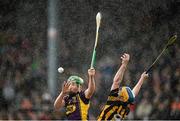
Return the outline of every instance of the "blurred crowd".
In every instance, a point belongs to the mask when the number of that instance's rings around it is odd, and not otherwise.
[[[5,33],[1,32],[0,35],[0,101],[0,119],[9,120],[17,119],[20,120],[42,120],[65,119],[64,110],[56,111],[53,110],[53,103],[55,98],[47,91],[47,64],[46,51],[43,47],[43,43],[39,43],[33,44],[34,40],[29,40],[28,38],[24,38],[17,35]],[[169,48],[169,52],[163,56],[150,74],[150,78],[144,83],[142,88],[134,103],[131,107],[131,112],[128,116],[128,119],[180,119],[180,70],[178,61],[179,59],[180,48],[176,45]],[[90,115],[90,119],[96,119],[102,107],[105,103],[111,86],[113,77],[121,63],[119,52],[117,52],[117,56],[107,55],[103,55],[100,60],[97,61],[96,78],[96,91],[92,99],[89,113]],[[134,48],[130,54],[133,61],[130,61],[129,65],[121,85],[126,85],[133,88],[146,66],[147,66],[145,56],[137,56],[133,58],[138,49],[140,55],[142,51],[144,55],[149,51],[144,48]],[[72,70],[71,64],[68,68],[68,65],[72,62],[65,62],[66,60],[72,56],[66,53],[60,53],[65,56],[67,59],[61,60],[63,64],[66,63],[66,70]],[[79,75],[83,75],[87,72],[81,71]],[[81,65],[83,69],[85,65]],[[144,44],[138,43],[142,46]],[[87,48],[85,46],[82,50]],[[76,71],[79,69],[73,69]]]
[[[32,45],[32,41],[31,41],[26,38],[22,38],[16,35],[7,34],[3,33],[0,33],[0,66],[1,64],[0,72],[1,76],[0,77],[0,84],[0,119],[11,119],[9,120],[16,119],[53,119],[52,117],[53,115],[48,113],[52,110],[52,99],[49,93],[44,89],[47,89],[46,78],[47,78],[46,73],[46,65],[46,61],[43,56],[43,54],[39,55],[42,50],[40,44],[36,43],[36,45]]]
[[[129,53],[131,57],[127,70],[125,73],[121,86],[126,85],[133,89],[141,74],[153,61],[162,49],[168,38],[175,33],[179,36],[175,45],[170,47],[162,56],[151,72],[148,80],[144,82],[141,90],[134,103],[131,107],[131,111],[127,118],[130,119],[140,119],[144,120],[151,119],[180,119],[180,49],[179,45],[180,29],[180,2],[177,0],[90,0],[57,0],[56,8],[57,16],[57,48],[58,53],[57,57],[58,63],[57,68],[61,65],[65,70],[64,74],[58,75],[57,84],[57,92],[55,96],[49,93],[47,80],[48,62],[47,54],[48,50],[47,30],[49,21],[48,16],[48,12],[49,8],[48,1],[40,0],[1,0],[0,3],[0,120],[15,120],[42,120],[65,119],[64,109],[58,111],[54,111],[53,106],[54,101],[61,89],[61,85],[71,74],[80,76],[85,80],[87,80],[87,73],[90,63],[95,36],[95,17],[97,12],[101,11],[103,17],[101,26],[99,32],[99,38],[97,50],[96,67],[96,91],[91,100],[91,104],[89,112],[90,119],[96,119],[100,112],[102,107],[106,102],[107,97],[109,93],[113,78],[121,63],[120,56],[125,52]],[[87,88],[87,81],[85,83],[83,89]]]

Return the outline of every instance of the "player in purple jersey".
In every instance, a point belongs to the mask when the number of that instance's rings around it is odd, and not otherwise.
[[[61,92],[55,101],[54,104],[55,109],[57,110],[65,106],[66,110],[66,115],[68,120],[88,120],[88,112],[90,103],[90,99],[93,94],[95,90],[95,83],[94,79],[95,73],[95,69],[89,69],[88,72],[88,88],[84,91],[81,90],[81,87],[84,82],[83,79],[77,76],[70,76],[67,81],[66,83],[65,81],[62,87],[62,91]]]

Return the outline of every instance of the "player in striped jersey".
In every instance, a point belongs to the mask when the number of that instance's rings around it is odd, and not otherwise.
[[[122,62],[122,63],[113,80],[113,83],[111,87],[111,90],[106,103],[98,118],[98,121],[103,120],[113,120],[115,115],[117,114],[119,115],[121,120],[125,118],[128,114],[130,111],[130,106],[133,102],[135,98],[139,92],[140,89],[145,79],[146,80],[148,78],[148,74],[144,73],[142,73],[141,77],[135,87],[134,87],[132,91],[129,87],[125,86],[119,87],[120,86],[120,82],[122,81],[124,73],[127,67],[128,61],[129,63],[130,55],[125,53],[124,53],[122,57],[121,56]]]

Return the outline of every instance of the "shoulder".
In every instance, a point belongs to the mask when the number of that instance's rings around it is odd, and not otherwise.
[[[111,95],[118,94],[119,90],[119,88],[117,88],[112,90],[111,90],[109,95]]]
[[[86,104],[88,104],[90,99],[86,98],[85,95],[85,91],[80,91],[79,94],[81,100]]]
[[[112,104],[113,103],[114,105],[115,101],[118,101],[118,96],[119,88],[117,88],[115,89],[110,91],[110,94],[108,95],[107,104]]]

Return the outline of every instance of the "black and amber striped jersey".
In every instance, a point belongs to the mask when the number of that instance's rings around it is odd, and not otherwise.
[[[118,88],[114,90],[111,91],[108,97],[107,101],[100,114],[98,118],[98,121],[103,120],[111,120],[113,119],[115,114],[119,114],[121,118],[122,119],[123,119],[127,116],[130,111],[130,102],[129,100],[131,96],[134,96],[130,94],[131,92],[125,89],[127,88],[125,87],[122,88]],[[119,100],[121,95],[121,99],[125,99],[126,101]],[[123,93],[120,92],[122,91]]]

